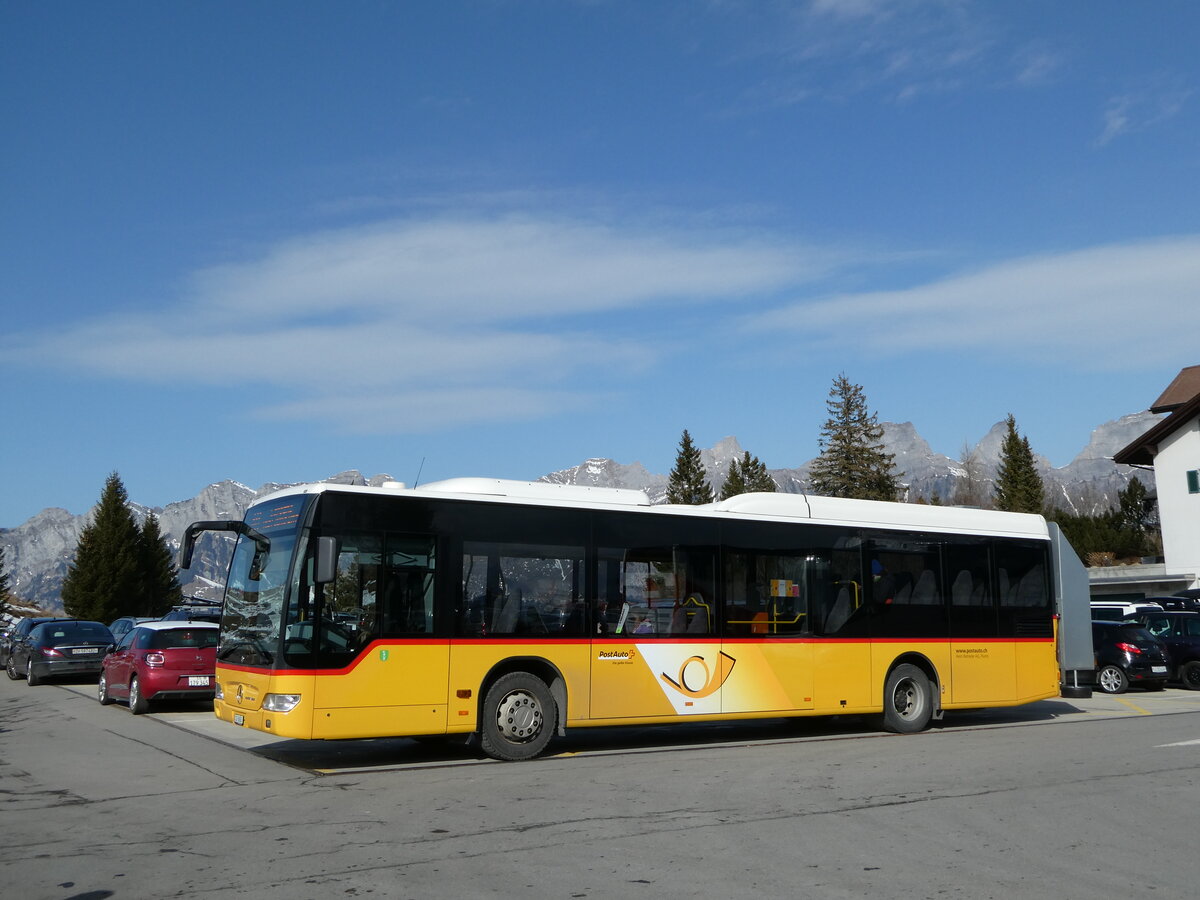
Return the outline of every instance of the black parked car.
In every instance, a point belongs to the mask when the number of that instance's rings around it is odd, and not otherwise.
[[[1180,682],[1189,690],[1200,690],[1200,612],[1168,610],[1162,612],[1138,614],[1134,620],[1145,627],[1147,631],[1166,646],[1170,663],[1170,677]]]
[[[1163,690],[1168,679],[1168,660],[1165,647],[1138,622],[1092,621],[1097,685],[1102,692],[1113,694],[1124,693],[1132,684],[1150,690]]]
[[[0,637],[0,666],[7,666],[11,648],[29,634],[33,627],[44,622],[53,621],[55,617],[31,617],[22,619],[17,622]]]
[[[73,675],[99,675],[107,647],[113,643],[111,632],[103,623],[83,620],[59,619],[37,624],[27,636],[13,646],[6,664],[6,672],[11,680],[26,676],[29,686],[35,686],[46,678]]]
[[[1159,604],[1164,610],[1172,610],[1200,612],[1200,598],[1177,596],[1169,597],[1156,597],[1148,599]]]

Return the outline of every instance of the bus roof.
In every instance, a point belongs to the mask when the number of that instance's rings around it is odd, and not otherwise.
[[[1041,516],[962,507],[845,499],[790,493],[750,493],[700,506],[663,504],[653,505],[645,491],[576,485],[483,478],[454,478],[409,488],[395,481],[378,487],[317,483],[302,484],[282,489],[255,502],[291,494],[337,492],[384,496],[400,496],[497,502],[514,502],[530,505],[602,509],[621,507],[647,514],[672,514],[724,519],[804,522],[936,532],[976,533],[1000,536],[1048,539],[1047,523]]]

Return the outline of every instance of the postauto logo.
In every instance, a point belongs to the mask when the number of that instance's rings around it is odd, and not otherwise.
[[[736,659],[723,652],[719,651],[714,672],[702,655],[694,655],[683,661],[675,678],[660,672],[661,680],[676,691],[692,699],[701,699],[712,695],[726,682],[736,663]]]

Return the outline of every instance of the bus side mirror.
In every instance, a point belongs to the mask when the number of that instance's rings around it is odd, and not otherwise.
[[[333,582],[336,577],[339,552],[338,542],[336,538],[331,536],[322,536],[317,538],[315,561],[314,583],[325,584]]]

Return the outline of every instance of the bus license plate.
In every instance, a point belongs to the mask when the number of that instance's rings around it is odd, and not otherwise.
[[[244,715],[240,714],[235,714],[233,721],[235,725],[244,726]]]
[[[1165,674],[1167,671],[1167,666],[1152,666],[1152,673],[1159,674]]]
[[[188,686],[209,686],[209,676],[188,676]]]

